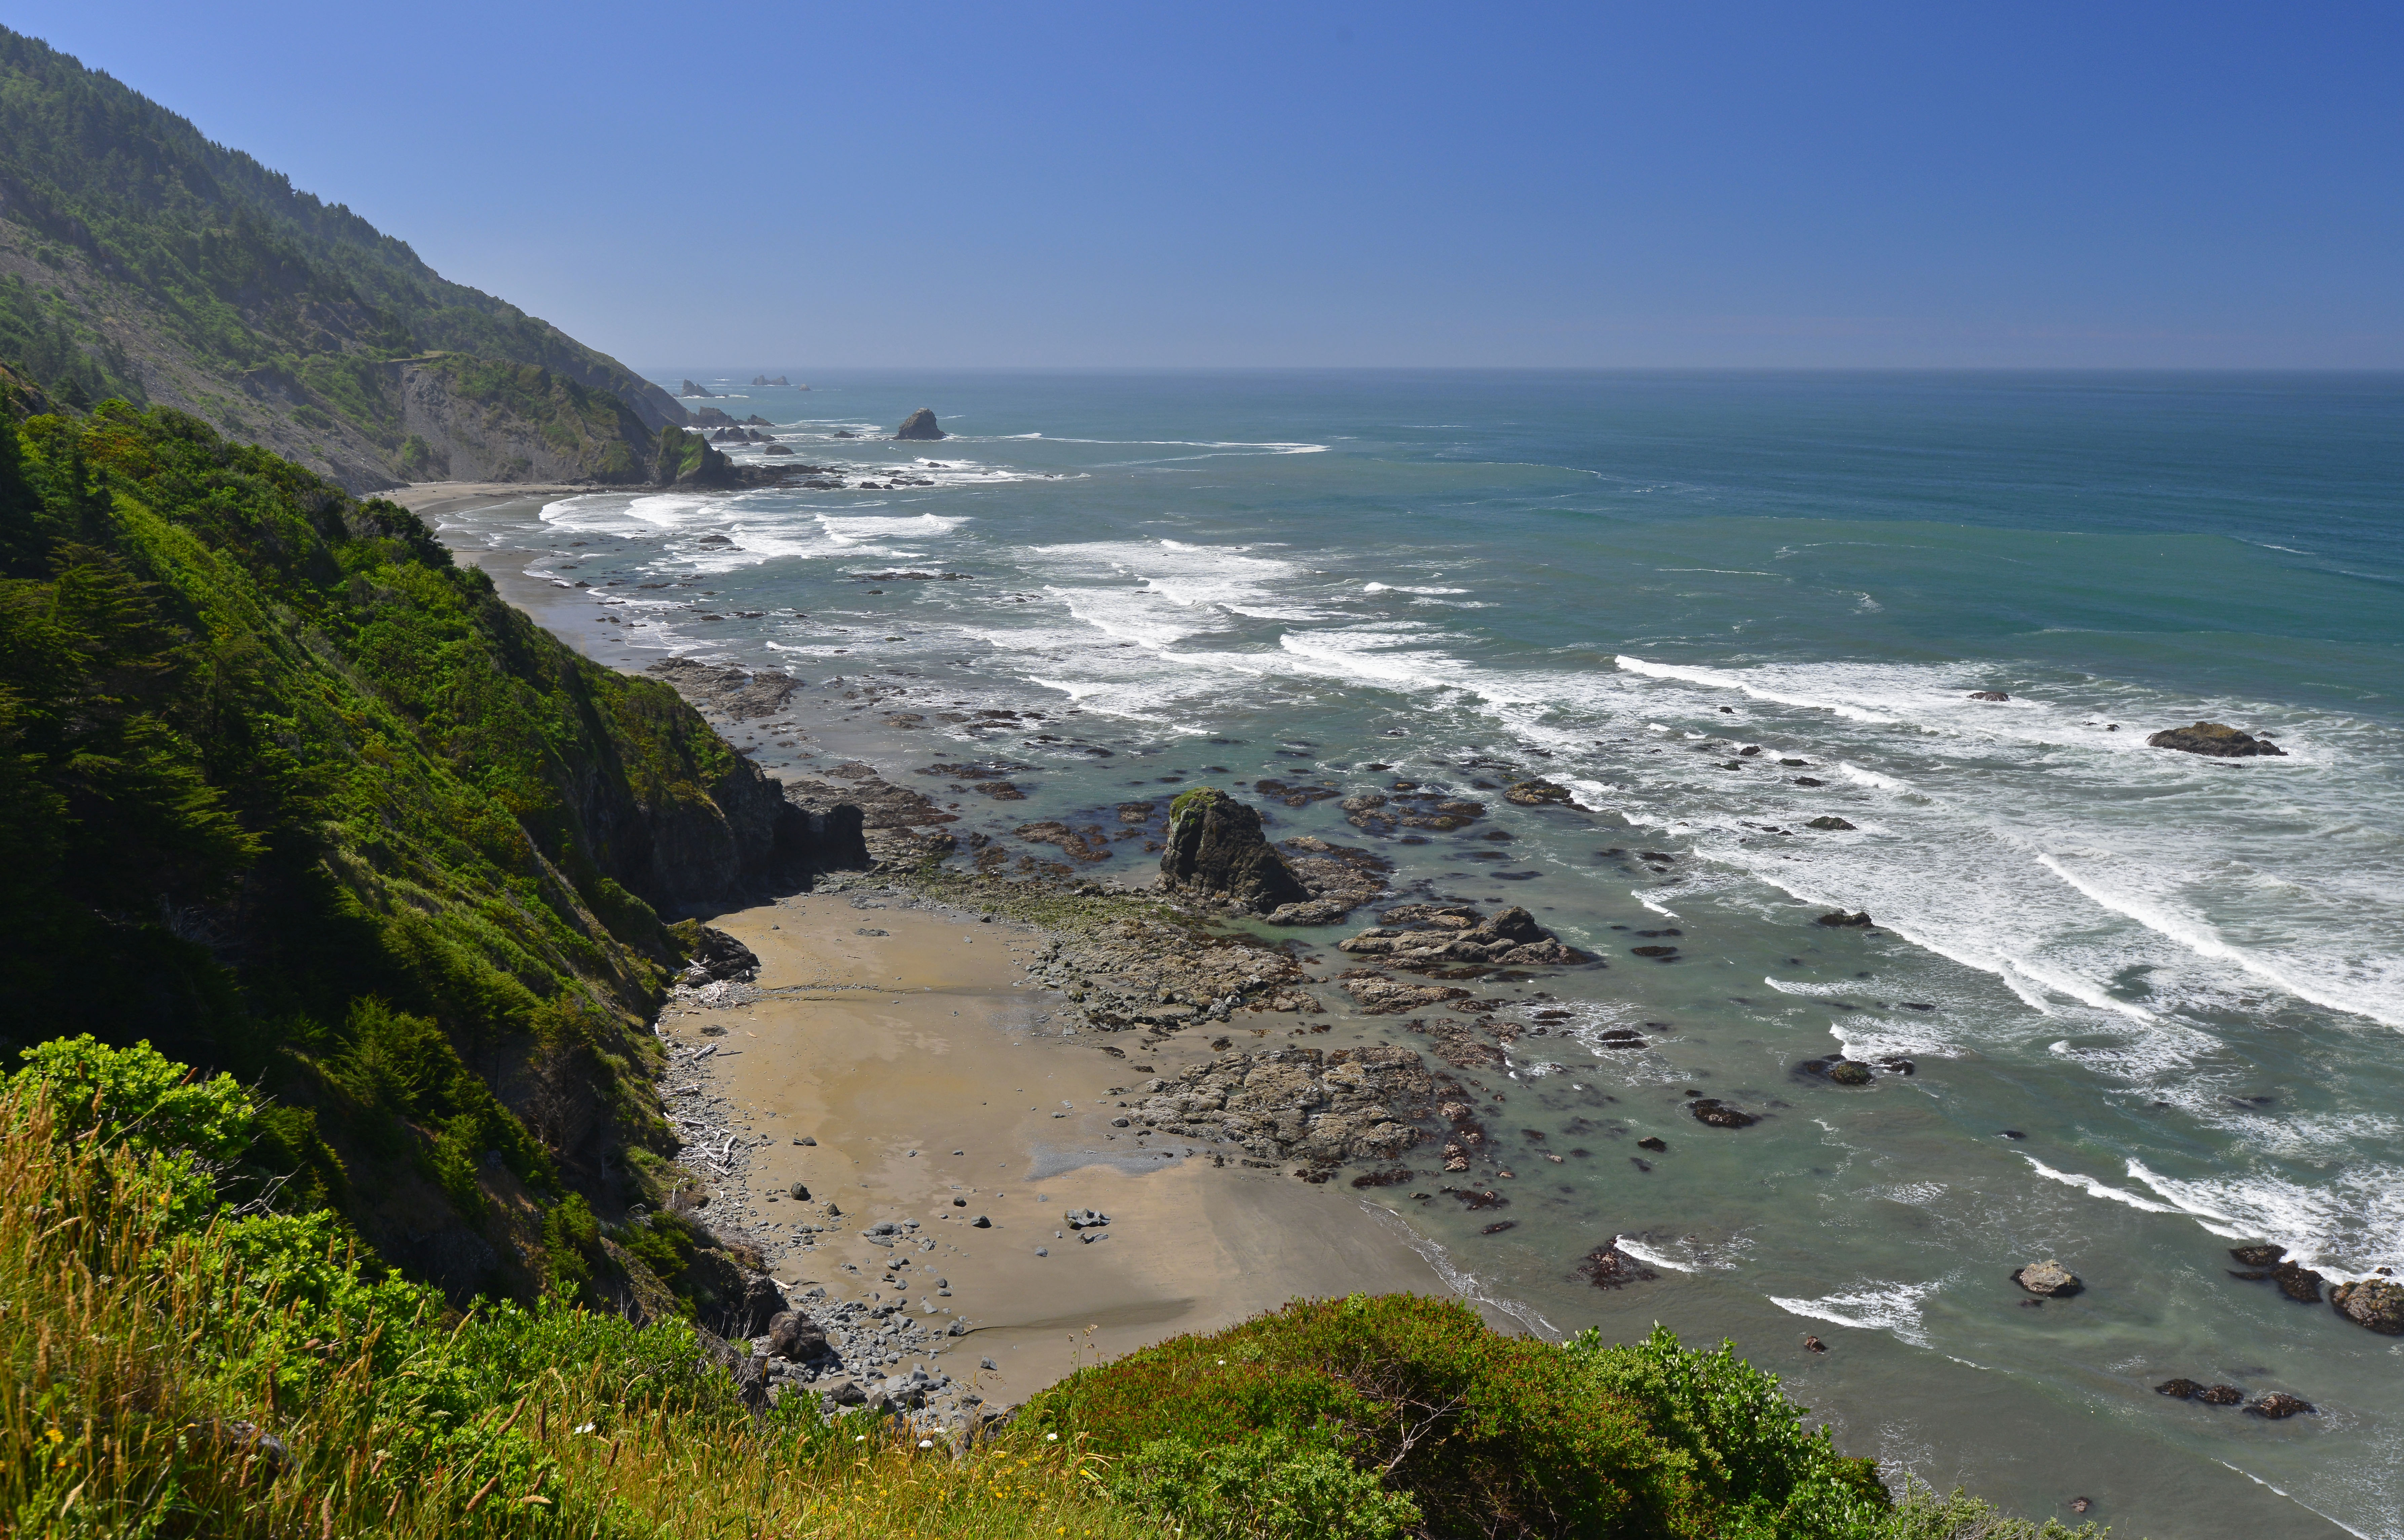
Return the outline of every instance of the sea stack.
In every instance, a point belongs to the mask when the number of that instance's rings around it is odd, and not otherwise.
[[[1203,787],[1182,793],[1172,801],[1161,864],[1161,886],[1167,890],[1217,900],[1235,909],[1268,913],[1282,904],[1307,901],[1311,895],[1264,835],[1260,813],[1214,788]]]
[[[915,412],[896,431],[895,439],[904,441],[930,441],[945,439],[948,435],[939,427],[937,419],[930,408],[921,408]]]

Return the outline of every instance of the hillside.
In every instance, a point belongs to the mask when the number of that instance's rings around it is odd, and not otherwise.
[[[232,1072],[273,1099],[259,1161],[299,1198],[339,1211],[377,1251],[463,1297],[480,1290],[531,1295],[588,1267],[545,1236],[562,1214],[661,1197],[662,1154],[675,1149],[650,1085],[658,1047],[645,1027],[699,934],[663,919],[799,880],[811,857],[807,819],[664,685],[599,668],[499,601],[483,573],[457,567],[412,514],[342,489],[173,410],[107,403],[83,422],[53,415],[0,424],[0,842],[11,880],[0,890],[0,1049],[84,1031],[116,1044],[146,1040],[189,1063]]]
[[[409,248],[338,203],[322,203],[245,154],[208,142],[190,122],[33,38],[0,28],[0,357],[76,412],[112,397],[182,409],[231,436],[265,445],[357,492],[433,474],[504,479],[638,480],[653,457],[656,430],[689,420],[677,400],[620,364],[503,301],[439,276]]]

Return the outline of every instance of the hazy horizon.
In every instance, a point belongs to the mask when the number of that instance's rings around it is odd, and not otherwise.
[[[1437,7],[1219,8],[1204,16],[1055,7],[1037,16],[935,7],[898,16],[787,6],[673,26],[629,6],[556,13],[436,4],[396,31],[373,14],[292,4],[126,6],[8,19],[407,242],[444,275],[502,296],[621,358],[760,356],[906,368],[2224,369],[2355,371],[2403,368],[2404,133],[2404,15],[2362,5],[2271,17],[2237,7],[2025,8],[1963,16],[1894,5],[1801,14],[1761,4],[1650,13],[1552,5],[1481,18]]]

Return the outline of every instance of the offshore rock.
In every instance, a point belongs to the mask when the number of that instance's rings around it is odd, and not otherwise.
[[[2057,1261],[2048,1260],[2022,1267],[2011,1274],[2013,1281],[2028,1293],[2046,1297],[2065,1297],[2082,1292],[2082,1281]]]
[[[929,408],[920,408],[900,426],[894,436],[899,441],[933,441],[949,437],[939,426],[936,416]]]
[[[1687,1103],[1691,1116],[1709,1126],[1733,1129],[1753,1126],[1759,1121],[1758,1117],[1714,1099],[1706,1098],[1692,1100]]]
[[[1264,835],[1259,813],[1214,788],[1203,787],[1182,793],[1171,802],[1159,882],[1164,889],[1215,901],[1239,912],[1270,913],[1281,905],[1307,903],[1313,896],[1283,861]]]
[[[1871,928],[1875,922],[1866,911],[1851,913],[1838,911],[1819,916],[1814,923],[1830,928]]]
[[[2007,702],[2010,698],[2007,693],[1994,690],[1984,690],[1970,693],[1967,697],[1972,700],[1986,702]]]
[[[2332,1307],[2343,1317],[2370,1330],[2391,1336],[2404,1335],[2404,1285],[2382,1278],[2332,1285],[2328,1296]]]
[[[1540,926],[1527,909],[1515,905],[1489,918],[1464,905],[1409,904],[1383,914],[1385,924],[1339,943],[1340,949],[1357,956],[1376,958],[1396,967],[1421,972],[1462,966],[1529,966],[1571,964],[1592,960]]]
[[[2270,742],[2224,724],[2198,721],[2192,727],[2170,729],[2152,734],[2146,740],[2148,747],[2174,749],[2208,757],[2224,758],[2268,756],[2285,757],[2285,751]]]
[[[1571,805],[1572,793],[1569,789],[1542,778],[1531,778],[1509,785],[1503,791],[1505,800],[1518,805],[1533,806]]]
[[[2289,1393],[2273,1392],[2265,1393],[2244,1408],[2246,1413],[2268,1420],[2281,1420],[2301,1413],[2310,1413],[2317,1409],[2311,1404]]]

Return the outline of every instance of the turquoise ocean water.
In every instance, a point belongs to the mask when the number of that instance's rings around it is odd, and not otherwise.
[[[1409,845],[1349,828],[1333,801],[1271,808],[1276,829],[1377,849],[1405,890],[1529,908],[1610,965],[1516,986],[1558,1015],[1485,1071],[1514,1178],[1510,1219],[1378,1192],[1469,1286],[1543,1328],[1733,1336],[1863,1452],[2047,1516],[2081,1495],[2123,1535],[2404,1534],[2404,1344],[2229,1275],[2232,1244],[2277,1241],[2332,1281],[2404,1267],[2404,377],[1416,373],[843,375],[803,390],[746,387],[692,370],[808,463],[840,468],[846,490],[591,496],[457,515],[447,539],[518,551],[561,601],[546,621],[613,660],[676,652],[899,690],[927,726],[897,732],[868,712],[761,757],[780,771],[866,753],[894,776],[930,762],[1008,762],[1027,802],[963,798],[961,833],[1069,819],[1195,782],[1320,781],[1356,793],[1405,777],[1488,800],[1487,822]],[[2287,757],[2223,763],[2146,748],[2148,733],[2202,718],[2273,735]],[[2173,1375],[2301,1394],[2320,1410],[2277,1423],[2154,1393]],[[2007,1274],[2053,1256],[2087,1280],[2081,1296],[2029,1309]],[[1602,1292],[1572,1265],[1614,1237],[1658,1277]],[[1915,1067],[1850,1090],[1797,1068],[1838,1050]],[[1517,809],[1480,786],[1540,773],[1575,791],[1574,808]],[[1048,711],[1051,741],[939,719],[1027,706]],[[1684,1116],[1689,1088],[1766,1115],[1735,1133]],[[870,438],[924,405],[956,436],[908,446]],[[1679,931],[1672,963],[1632,956],[1636,930]],[[1872,915],[1870,933],[1814,925],[1832,905]]]

